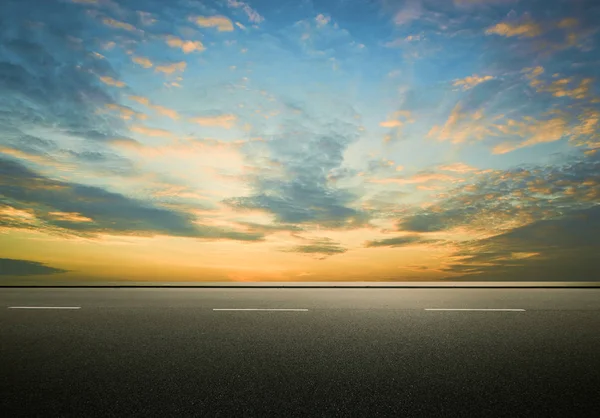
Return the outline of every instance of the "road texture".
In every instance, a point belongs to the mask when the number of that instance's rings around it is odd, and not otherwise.
[[[291,417],[298,416],[349,417],[471,417],[600,417],[600,289],[132,289],[0,289],[0,417],[105,416]]]

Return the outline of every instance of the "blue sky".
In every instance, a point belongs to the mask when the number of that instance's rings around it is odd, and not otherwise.
[[[411,0],[261,1],[7,0],[0,18],[0,226],[4,260],[37,277],[46,265],[51,279],[171,278],[185,280],[492,280],[548,277],[581,266],[580,280],[597,270],[585,265],[598,248],[598,240],[575,239],[582,217],[591,225],[598,225],[600,96],[598,47],[600,7],[594,0]],[[554,244],[542,245],[532,237],[543,233]]]

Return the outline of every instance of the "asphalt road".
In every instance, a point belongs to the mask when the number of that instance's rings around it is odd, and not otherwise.
[[[138,416],[261,417],[324,416],[338,417],[419,416],[591,417],[600,415],[600,289],[0,289],[0,416],[12,417],[23,416]]]

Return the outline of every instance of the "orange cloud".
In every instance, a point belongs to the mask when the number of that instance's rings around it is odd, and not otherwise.
[[[568,29],[576,27],[579,25],[579,21],[577,19],[573,18],[564,18],[558,23],[558,27],[562,29]]]
[[[151,107],[159,113],[170,118],[175,120],[179,119],[179,115],[178,114],[175,110],[167,108],[162,106],[156,105],[152,106]]]
[[[481,121],[483,118],[483,112],[480,110],[472,112],[462,112],[462,106],[459,102],[453,109],[443,126],[434,125],[428,133],[428,137],[432,138],[436,138],[441,141],[445,141],[450,140],[453,144],[464,143],[470,138],[474,138],[477,140],[481,140],[491,133],[485,122]]]
[[[191,119],[191,123],[192,122],[199,124],[203,126],[214,126],[221,127],[226,129],[230,129],[234,124],[237,119],[235,115],[230,114],[221,115],[212,117],[198,117]]]
[[[132,59],[133,62],[145,68],[150,68],[154,65],[153,64],[149,58],[138,56],[133,56]]]
[[[459,182],[464,180],[459,178],[445,174],[439,173],[420,173],[422,174],[417,174],[411,177],[399,178],[373,179],[369,182],[380,184],[415,184],[433,182]]]
[[[549,86],[540,88],[538,91],[542,91],[551,92],[556,97],[567,97],[575,99],[584,99],[590,95],[593,87],[594,78],[585,78],[580,82],[578,86],[573,86],[573,89],[568,87],[573,84],[573,78],[564,78],[552,82]]]
[[[130,99],[139,103],[143,105],[148,106],[150,105],[150,103],[149,99],[141,96],[136,96],[130,95],[129,98]]]
[[[462,87],[463,90],[468,90],[486,81],[493,79],[495,77],[489,76],[482,76],[475,75],[471,76],[468,76],[462,79],[455,80],[452,86],[458,87]]]
[[[4,206],[0,208],[0,219],[4,218],[7,219],[15,219],[24,222],[30,223],[35,221],[36,217],[33,210],[29,209],[25,209],[23,210],[15,208],[11,206]]]
[[[234,30],[233,24],[231,20],[224,16],[213,16],[209,17],[199,16],[191,19],[200,27],[214,27],[221,32],[230,31]]]
[[[461,173],[466,173],[470,172],[477,171],[477,168],[475,168],[461,162],[457,162],[459,163],[455,163],[438,167],[440,170]]]
[[[393,129],[395,130],[395,135],[389,134],[384,136],[384,142],[389,142],[393,140],[394,136],[398,137],[401,133],[401,127],[408,123],[414,123],[414,119],[412,119],[412,113],[409,111],[401,110],[393,113],[388,120],[380,122],[380,126],[383,127]],[[407,119],[404,121],[400,120],[400,118]]]
[[[137,30],[133,25],[110,18],[103,18],[102,21],[105,25],[115,28],[122,29],[129,31],[135,31]]]
[[[554,142],[559,140],[568,134],[567,121],[561,117],[558,117],[547,120],[538,121],[531,118],[524,118],[525,122],[518,122],[510,119],[505,127],[506,133],[519,136],[527,139],[522,142],[505,142],[498,145],[492,149],[493,154],[504,154],[513,151],[517,149],[531,146],[542,143]]]
[[[172,133],[166,130],[154,128],[150,128],[143,126],[139,125],[135,125],[131,127],[130,126],[130,131],[149,136],[160,137],[173,137]]]
[[[204,45],[199,41],[185,41],[177,37],[173,36],[168,36],[166,41],[169,46],[173,48],[179,48],[186,54],[196,51],[201,51],[205,50]]]
[[[134,117],[136,117],[143,120],[146,119],[147,115],[140,113],[136,112],[133,110],[127,107],[116,104],[109,103],[111,104],[106,104],[106,108],[112,110],[119,112],[122,119],[125,120],[130,120]]]
[[[486,30],[486,34],[489,35],[494,34],[507,37],[534,37],[539,36],[542,32],[540,25],[532,21],[527,21],[522,23],[515,23],[501,22],[496,25],[491,27]]]
[[[132,100],[135,101],[149,108],[154,110],[158,113],[171,118],[171,119],[178,120],[180,115],[175,110],[164,107],[159,105],[155,105],[151,104],[149,99],[145,97],[139,96],[134,96],[132,95],[127,97]]]
[[[57,220],[64,221],[81,223],[88,222],[93,222],[93,219],[84,216],[79,213],[75,212],[49,212],[48,215]]]
[[[186,69],[187,63],[182,61],[182,62],[175,63],[167,65],[156,66],[154,71],[161,72],[167,74],[171,74],[177,71],[181,71],[182,72]]]
[[[402,121],[394,120],[390,120],[388,121],[384,121],[380,123],[381,128],[382,127],[391,128],[400,127],[404,124]]]
[[[113,86],[120,88],[124,87],[125,85],[125,83],[108,76],[103,76],[99,77],[102,82],[108,85]]]

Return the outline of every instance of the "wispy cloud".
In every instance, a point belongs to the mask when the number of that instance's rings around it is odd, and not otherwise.
[[[497,126],[502,131],[506,134],[515,136],[526,139],[520,142],[504,142],[494,147],[493,154],[504,154],[520,148],[532,146],[537,144],[558,141],[568,134],[568,127],[567,120],[561,116],[543,120],[535,120],[531,118],[527,118],[522,121],[509,120],[506,124]]]
[[[428,244],[437,242],[440,240],[433,239],[429,239],[419,235],[404,235],[396,237],[370,241],[365,242],[364,246],[368,248],[387,247],[402,247],[410,245],[419,244]]]
[[[135,118],[142,120],[145,120],[147,117],[147,115],[135,111],[129,108],[118,104],[112,103],[108,103],[105,107],[110,110],[112,110],[119,113],[121,118],[125,120],[131,120]]]
[[[473,76],[468,76],[462,79],[458,79],[454,81],[453,86],[457,87],[461,87],[463,90],[467,90],[471,89],[480,84],[493,79],[495,77],[488,75],[484,76],[472,75]]]
[[[174,136],[172,132],[162,129],[156,128],[152,128],[140,125],[134,125],[130,127],[131,132],[137,133],[148,136],[157,137],[164,137],[169,138]]]
[[[174,120],[179,120],[179,115],[177,111],[169,108],[151,103],[147,97],[130,95],[128,97],[129,99],[145,106],[153,110],[159,114],[166,116]]]
[[[104,24],[113,28],[126,30],[127,31],[134,32],[138,30],[132,25],[128,23],[105,17],[105,18],[101,19]]]
[[[254,9],[247,3],[241,1],[233,0],[228,0],[227,5],[231,8],[241,8],[247,16],[249,21],[256,24],[260,23],[265,20],[263,16],[262,16]]]
[[[409,23],[420,18],[423,12],[422,3],[418,0],[410,0],[405,2],[404,2],[402,7],[397,11],[394,17],[394,23],[397,25],[404,25]]]
[[[406,177],[398,177],[378,179],[374,179],[370,180],[371,183],[382,184],[396,184],[400,185],[409,184],[414,184],[434,182],[459,182],[463,180],[460,178],[446,174],[440,173],[420,173],[412,176]]]
[[[223,115],[213,116],[197,117],[190,119],[191,122],[196,123],[203,126],[211,126],[220,127],[225,129],[229,129],[233,127],[237,119],[236,115],[230,114],[225,114]]]

